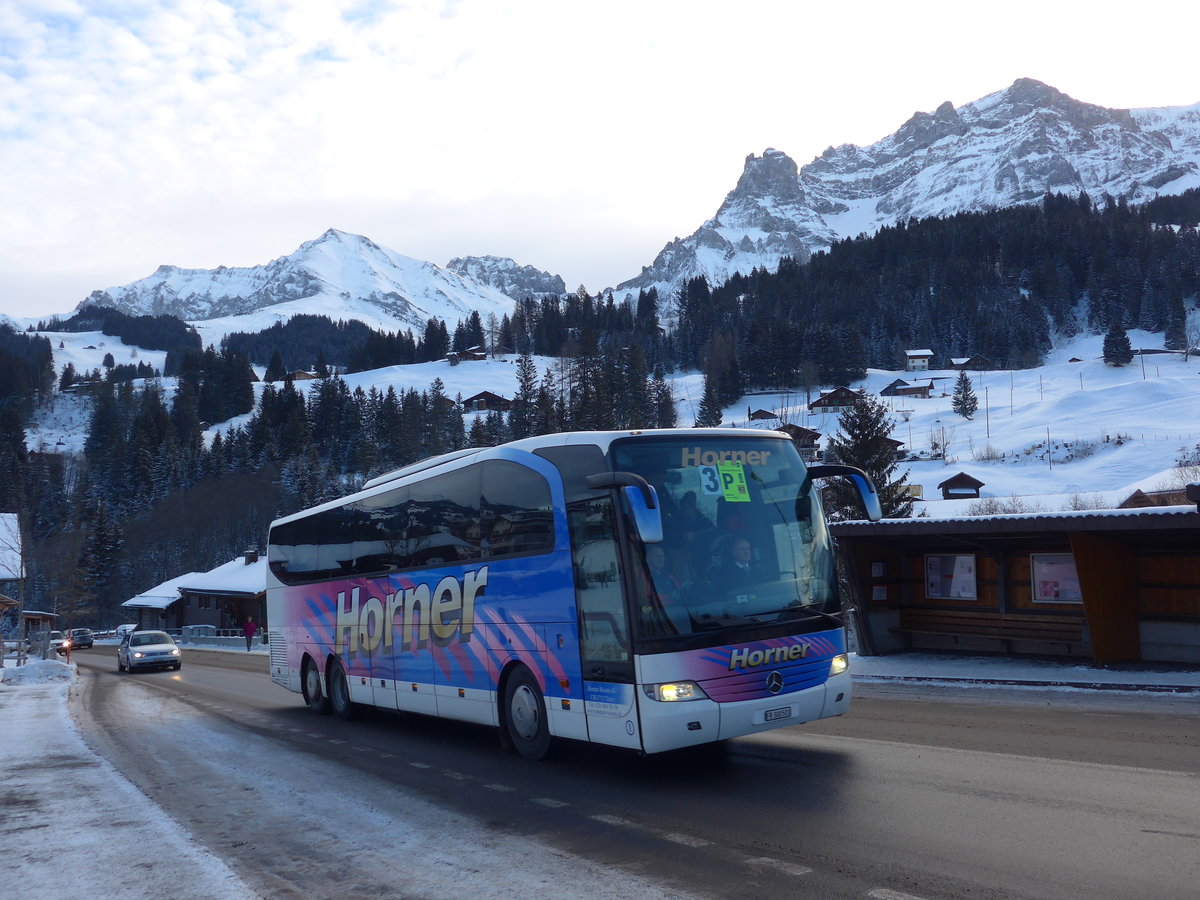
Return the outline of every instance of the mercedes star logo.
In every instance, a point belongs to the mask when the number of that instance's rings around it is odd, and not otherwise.
[[[779,672],[775,671],[770,673],[766,680],[766,687],[771,694],[778,694],[782,689],[784,685],[784,681],[783,677]]]

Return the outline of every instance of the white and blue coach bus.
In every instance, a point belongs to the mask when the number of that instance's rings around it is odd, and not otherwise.
[[[373,480],[351,496],[279,519],[270,526],[267,598],[272,680],[302,695],[314,711],[348,717],[364,705],[494,725],[504,743],[530,758],[542,758],[554,737],[588,741],[652,753],[736,737],[847,712],[851,690],[832,544],[814,479],[844,475],[856,483],[870,518],[879,518],[878,496],[864,473],[846,466],[806,466],[786,434],[736,429],[676,429],[550,435],[432,458]]]

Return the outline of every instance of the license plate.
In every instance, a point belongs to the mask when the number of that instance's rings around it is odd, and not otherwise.
[[[774,721],[791,717],[792,713],[791,707],[784,707],[775,709],[767,710],[764,715],[764,721]]]

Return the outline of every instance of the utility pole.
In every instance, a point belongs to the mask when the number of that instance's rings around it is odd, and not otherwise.
[[[985,393],[985,425],[986,435],[990,440],[990,413],[988,397],[988,393],[989,389],[985,387],[984,391]]]

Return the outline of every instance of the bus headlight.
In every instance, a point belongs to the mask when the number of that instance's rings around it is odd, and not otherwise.
[[[848,670],[849,663],[847,654],[840,654],[833,657],[831,661],[831,676],[842,674]]]
[[[643,690],[648,697],[654,700],[665,702],[688,701],[694,700],[707,699],[707,696],[699,685],[692,681],[682,681],[666,683],[644,685]]]

